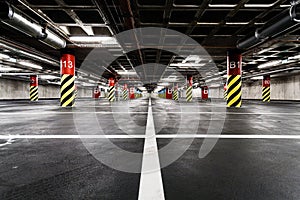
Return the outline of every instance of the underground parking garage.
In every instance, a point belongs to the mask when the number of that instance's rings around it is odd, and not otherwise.
[[[0,199],[51,199],[150,200],[239,199],[243,200],[290,199],[300,199],[300,166],[300,66],[300,7],[299,2],[291,0],[192,0],[75,0],[13,0],[0,1]]]

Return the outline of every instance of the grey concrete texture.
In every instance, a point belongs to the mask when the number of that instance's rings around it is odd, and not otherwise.
[[[4,145],[6,141],[0,140],[0,200],[9,199],[137,199],[138,193],[140,174],[134,174],[122,172],[109,168],[93,157],[86,148],[87,142],[83,143],[80,139],[12,139],[8,144]],[[92,101],[81,100],[76,103],[77,107],[72,109],[63,109],[59,107],[58,101],[48,100],[49,101],[30,102],[26,101],[4,102],[0,103],[0,115],[1,135],[15,134],[26,135],[74,135],[78,134],[75,126],[72,112],[82,112],[89,111],[90,106],[96,106],[96,112],[111,112],[107,100]],[[112,143],[121,148],[128,151],[142,153],[144,141],[141,139],[111,139]],[[104,134],[125,134],[115,123],[111,114],[100,114],[97,116],[106,130]],[[100,139],[89,140],[91,146],[99,149],[102,157],[110,157],[114,152]],[[132,117],[138,121],[141,116],[147,114],[145,113],[138,115]],[[131,111],[138,112],[142,107],[133,107]],[[140,119],[139,124],[145,124],[145,119]],[[92,130],[98,127],[91,127],[88,133],[93,134]]]
[[[298,200],[300,195],[300,153],[299,140],[275,139],[219,139],[212,151],[203,159],[197,158],[203,139],[195,139],[187,150],[176,162],[162,169],[162,176],[166,199],[178,200],[201,199],[233,199],[242,200],[259,199],[263,200],[267,199],[278,200],[285,199]],[[0,199],[94,199],[117,200],[138,199],[138,194],[140,175],[122,172],[107,167],[92,156],[80,139],[14,139],[5,145],[1,145],[8,141],[0,140]],[[0,119],[1,135],[16,134],[44,135],[48,134],[59,135],[67,135],[78,134],[74,121],[74,112],[98,112],[96,116],[107,135],[123,135],[128,133],[138,135],[145,133],[148,102],[146,98],[123,102],[116,102],[112,104],[105,99],[95,100],[78,100],[74,109],[60,109],[58,100],[41,101],[37,102],[21,101],[0,102]],[[283,134],[298,135],[300,128],[300,119],[299,115],[300,103],[263,103],[248,101],[239,109],[225,109],[229,113],[226,117],[222,134],[248,134],[252,135],[261,134]],[[187,106],[192,105],[183,102],[179,103],[169,100],[154,98],[152,104],[156,134],[175,134],[178,128],[181,111],[180,104]],[[205,134],[211,117],[212,106],[216,107],[213,111],[223,111],[226,103],[221,101],[212,103],[199,101],[198,105],[200,114],[200,120],[196,121],[195,114],[184,114],[186,118],[199,123],[198,129],[193,130],[189,124],[183,124],[187,134]],[[143,153],[144,139],[111,139],[112,143],[127,151]],[[98,148],[100,156],[109,157],[114,154],[114,150],[109,148],[106,143],[98,139],[92,139],[91,144]],[[117,115],[122,118],[116,121],[111,112],[124,111],[123,107],[132,112],[129,119],[124,115]],[[157,139],[159,150],[167,145],[172,139]],[[176,139],[172,141],[180,148],[185,139]],[[97,126],[86,130],[88,134],[97,133]],[[87,124],[90,120],[86,118],[82,123]],[[160,154],[161,161],[165,158]],[[121,130],[123,125],[127,130]]]
[[[300,100],[300,75],[293,75],[295,76],[281,77],[271,78],[271,100]],[[242,88],[242,99],[261,99],[262,97],[262,82],[261,80],[257,80],[250,84],[248,83],[243,83]],[[209,96],[212,98],[223,98],[223,87],[219,87],[221,88],[210,88],[209,92]]]
[[[6,99],[10,100],[17,99],[29,99],[29,95],[30,85],[29,79],[28,77],[28,81],[22,81],[12,80],[0,78],[0,100]],[[39,85],[38,89],[39,97],[40,98],[60,98],[60,86],[58,85]],[[92,98],[92,92],[93,92],[92,88],[80,88],[79,86],[78,91],[78,97],[87,97]]]

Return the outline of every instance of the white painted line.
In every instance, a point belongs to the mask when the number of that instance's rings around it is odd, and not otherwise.
[[[120,114],[124,113],[125,114],[146,114],[149,112],[113,112],[109,111],[89,112],[83,112],[85,111],[79,112],[81,111],[77,112],[57,112],[53,111],[47,112],[28,112],[24,111],[26,112],[4,112],[0,113],[0,117],[2,114],[3,116],[8,115],[42,115],[40,116],[47,114],[62,114],[60,115],[67,114],[109,114],[113,113]],[[173,114],[189,114],[187,115],[194,114],[217,114],[236,115],[276,115],[280,117],[281,116],[300,116],[300,113],[243,113],[225,112],[165,112],[163,113]],[[157,113],[161,113],[163,112],[151,112],[155,114]]]
[[[46,112],[28,112],[24,111],[26,112],[14,112],[8,113],[10,112],[4,113],[6,112],[0,113],[0,117],[2,115],[42,115],[40,116],[47,114],[109,114],[113,113],[122,114],[122,113],[126,114],[130,113],[131,114],[147,114],[147,112],[115,112],[107,111],[91,112],[83,112],[85,111],[79,112],[52,112],[54,111]]]
[[[144,147],[142,166],[140,181],[139,193],[138,200],[165,200],[164,194],[164,190],[162,180],[160,165],[158,153],[154,123],[152,112],[151,102],[151,98],[149,98],[149,102],[147,122],[146,129]]]
[[[300,135],[224,135],[202,134],[176,134],[178,135],[172,134],[168,134],[170,135],[164,134],[161,135],[156,135],[157,138],[198,138],[210,138],[229,139],[300,139]]]
[[[300,139],[300,135],[231,135],[217,135],[210,134],[212,135],[200,134],[159,134],[161,135],[157,135],[151,136],[159,139],[170,138],[176,138],[180,139],[191,138],[209,138],[230,139]],[[0,135],[0,139],[5,139],[3,140],[12,139],[77,139],[84,138],[89,139],[87,138],[96,139],[101,139],[105,138],[112,139],[144,139],[144,138],[148,139],[148,135]]]
[[[111,139],[137,139],[141,138],[141,139],[145,138],[145,135],[0,135],[0,139],[8,139],[12,138],[17,139],[78,139],[82,138],[100,139],[106,138]]]

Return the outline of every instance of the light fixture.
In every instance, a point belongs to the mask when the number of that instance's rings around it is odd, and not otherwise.
[[[244,7],[247,8],[267,8],[272,6],[276,3],[271,3],[273,4],[245,4]]]
[[[59,79],[59,77],[52,75],[40,75],[39,77],[42,79],[49,79],[47,80],[55,79]]]
[[[206,65],[203,63],[199,64],[201,63],[171,63],[170,66],[185,67],[201,67]]]
[[[4,72],[15,71],[21,71],[22,69],[15,68],[11,67],[8,67],[0,66],[0,72]]]
[[[226,25],[245,25],[249,24],[249,22],[226,22]]]
[[[94,43],[111,44],[118,44],[117,40],[113,37],[103,36],[72,36],[71,35],[70,40],[74,42],[85,43]]]
[[[209,7],[214,8],[222,8],[227,7],[228,8],[232,8],[237,6],[237,4],[209,4]]]
[[[19,61],[18,64],[32,68],[37,69],[43,69],[40,65],[34,64],[30,62],[24,61]]]
[[[263,78],[263,76],[258,76],[254,77],[250,78],[250,79],[255,80],[262,80]]]
[[[5,54],[0,53],[0,58],[3,59],[9,59],[11,57]]]

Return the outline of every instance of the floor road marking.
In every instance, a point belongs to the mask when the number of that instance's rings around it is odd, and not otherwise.
[[[163,186],[160,166],[158,152],[155,130],[151,104],[151,98],[149,98],[149,102],[148,113],[145,137],[143,157],[142,166],[138,200],[165,200]]]
[[[188,138],[209,138],[230,139],[300,139],[300,135],[236,135],[228,134],[224,135],[213,134],[209,135],[205,134],[160,134],[158,135],[152,136],[158,139],[173,138],[183,139]],[[102,139],[106,138],[111,139],[141,139],[148,138],[148,136],[146,135],[0,135],[0,139],[26,139],[79,139],[83,138]]]
[[[98,111],[92,112],[94,111],[88,112],[83,111],[73,112],[62,112],[64,111],[58,112],[53,111],[45,112],[29,112],[23,111],[25,112],[4,112],[0,113],[0,117],[2,115],[27,115],[25,114],[32,115],[36,115],[55,114],[94,114],[110,114],[114,113],[119,114],[124,114],[128,113],[133,114],[146,114],[149,112],[116,112],[106,111],[102,111],[96,112]],[[163,113],[173,114],[189,114],[187,115],[194,114],[217,114],[236,115],[277,115],[278,117],[283,116],[300,116],[300,113],[247,113],[227,112],[174,112],[170,111],[172,112],[165,112]],[[161,113],[163,112],[151,112],[155,114],[157,113]]]

